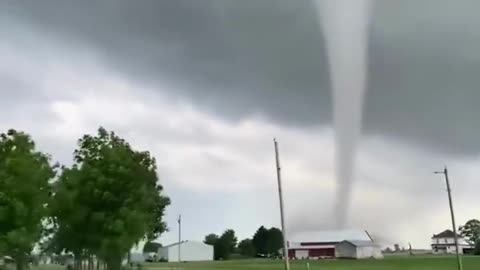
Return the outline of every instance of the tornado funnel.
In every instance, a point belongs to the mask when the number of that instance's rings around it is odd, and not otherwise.
[[[348,211],[354,178],[355,160],[358,141],[361,134],[362,117],[364,98],[366,91],[367,67],[367,52],[369,12],[371,3],[367,0],[317,0],[316,4],[326,44],[330,71],[330,81],[333,94],[333,119],[335,131],[335,155],[337,187],[336,201],[334,211],[336,218],[337,226],[342,227],[346,226]]]

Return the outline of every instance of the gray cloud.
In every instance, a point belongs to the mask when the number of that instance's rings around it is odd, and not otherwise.
[[[366,129],[396,137],[413,139],[439,150],[444,150],[455,153],[469,153],[478,152],[479,146],[475,138],[480,131],[476,120],[479,110],[476,104],[480,98],[480,91],[476,90],[480,82],[476,74],[480,67],[478,48],[480,44],[480,19],[473,11],[480,7],[477,1],[460,1],[454,4],[447,1],[377,1],[371,35],[370,58],[370,84],[366,107]]]
[[[77,1],[52,1],[3,1],[1,10],[13,20],[37,27],[55,36],[63,45],[74,44],[88,47],[113,68],[134,80],[154,87],[158,81],[170,81],[173,92],[207,110],[230,120],[240,120],[252,114],[260,114],[281,124],[307,127],[320,124],[331,124],[331,101],[328,74],[322,34],[311,1],[239,1],[217,0],[191,1],[101,1],[87,4]],[[480,147],[476,139],[480,133],[480,126],[475,124],[480,93],[477,89],[480,60],[478,50],[480,43],[480,19],[475,12],[480,6],[477,1],[461,1],[453,4],[449,1],[375,1],[370,36],[369,87],[366,102],[365,129],[367,134],[381,134],[425,146],[438,151],[457,154],[479,153]]]
[[[268,116],[287,120],[292,123],[316,123],[321,116],[325,122],[329,118],[330,108],[327,74],[323,44],[312,5],[307,2],[293,5],[289,1],[261,2],[215,1],[145,1],[140,4],[129,1],[112,2],[104,1],[93,5],[84,5],[77,2],[50,1],[49,4],[31,1],[16,4],[1,10],[9,10],[10,16],[41,28],[57,37],[63,43],[79,43],[90,47],[115,68],[131,77],[155,84],[157,80],[174,82],[176,86],[175,91],[200,105],[231,119],[241,119],[247,114],[258,112],[268,113]],[[302,95],[291,95],[300,91]]]
[[[225,228],[234,228],[241,237],[250,237],[259,225],[279,226],[275,171],[271,138],[275,135],[280,139],[286,198],[287,221],[291,233],[309,229],[331,228],[332,215],[330,211],[334,196],[333,143],[331,128],[316,127],[310,130],[280,126],[260,118],[250,117],[238,122],[228,122],[220,115],[214,116],[164,93],[146,91],[140,83],[126,83],[123,76],[94,65],[89,59],[78,60],[82,55],[61,60],[54,69],[50,67],[42,76],[32,76],[42,72],[42,66],[36,66],[59,54],[54,51],[20,68],[17,62],[2,62],[0,66],[10,66],[12,77],[25,80],[25,94],[33,94],[31,99],[1,91],[1,98],[11,104],[15,111],[3,111],[9,115],[0,122],[0,131],[12,127],[30,132],[41,150],[52,154],[55,160],[68,164],[77,138],[86,133],[92,133],[100,124],[116,131],[138,149],[149,149],[157,159],[160,178],[173,202],[166,217],[172,230],[163,237],[163,244],[176,240],[176,216],[181,212],[185,220],[185,239],[201,239],[206,234],[212,232],[220,233]],[[360,149],[356,187],[349,220],[352,227],[366,228],[380,236],[393,235],[392,241],[411,241],[417,246],[427,246],[430,233],[441,231],[449,224],[448,207],[445,200],[442,179],[430,173],[445,160],[450,160],[452,179],[459,224],[476,215],[475,208],[471,205],[478,184],[475,179],[477,165],[468,161],[451,160],[446,156],[434,156],[382,137],[368,136]],[[13,58],[22,59],[29,50],[19,49]],[[219,221],[212,218],[219,213],[223,215]],[[384,222],[378,223],[378,216],[384,217]],[[460,162],[462,166],[455,166],[455,162]],[[207,222],[197,224],[200,219]],[[0,48],[0,57],[4,55]]]

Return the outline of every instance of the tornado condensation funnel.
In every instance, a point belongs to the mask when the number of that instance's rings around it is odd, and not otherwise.
[[[368,29],[371,0],[316,0],[316,5],[325,40],[328,57],[330,74],[330,80],[333,96],[333,119],[335,131],[335,155],[337,192],[334,213],[338,226],[343,228],[346,224],[353,184],[357,146],[361,130],[364,98],[366,91],[368,65],[367,61],[368,39]]]

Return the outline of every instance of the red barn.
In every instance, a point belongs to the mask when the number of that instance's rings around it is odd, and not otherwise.
[[[364,241],[372,241],[372,240],[367,231],[361,230],[331,230],[329,231],[321,231],[305,232],[293,234],[288,243],[288,256],[293,259],[320,258],[335,258],[337,253],[336,250],[336,246],[343,241],[347,240]]]

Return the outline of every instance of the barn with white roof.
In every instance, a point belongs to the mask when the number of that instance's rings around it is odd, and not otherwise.
[[[382,258],[381,247],[374,242],[367,231],[363,230],[331,230],[329,231],[313,231],[294,234],[290,237],[288,244],[288,256],[293,259],[322,258],[354,258],[358,259],[363,258]]]

